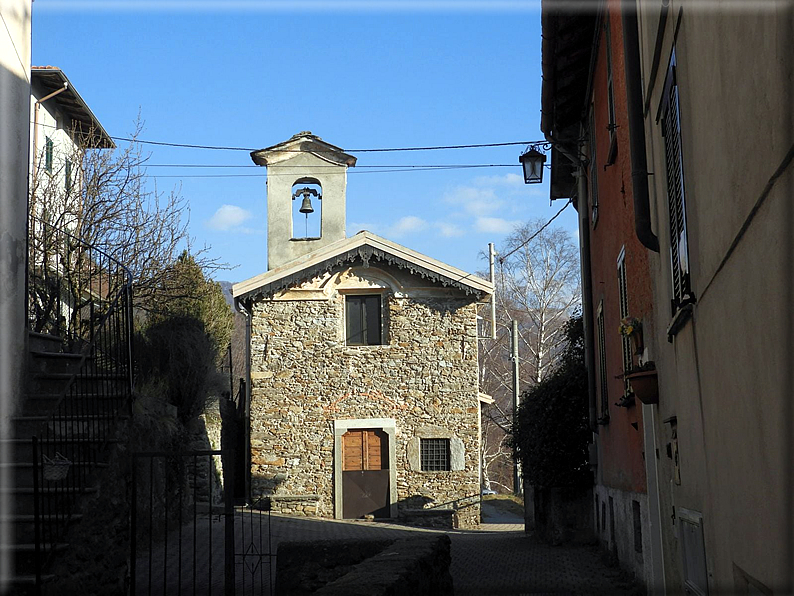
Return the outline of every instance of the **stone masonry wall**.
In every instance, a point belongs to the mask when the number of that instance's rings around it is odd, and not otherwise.
[[[289,299],[261,300],[252,305],[251,473],[253,497],[263,494],[302,496],[316,500],[318,516],[334,517],[334,419],[392,418],[396,420],[397,499],[400,510],[435,506],[454,507],[456,501],[479,493],[479,423],[476,309],[473,298],[447,289],[413,291],[402,286],[400,292],[383,291],[384,346],[346,346],[344,335],[344,295],[334,291],[306,291],[306,300],[292,292]],[[450,437],[453,450],[453,472],[422,472],[410,447],[417,437]],[[468,500],[457,524],[464,527],[478,523],[479,512]],[[318,288],[322,279],[309,285]]]

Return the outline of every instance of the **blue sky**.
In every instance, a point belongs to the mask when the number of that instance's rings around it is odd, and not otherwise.
[[[146,124],[140,139],[190,144],[261,148],[280,142],[305,129],[344,149],[497,143],[540,139],[540,19],[538,2],[400,4],[396,3],[166,2],[71,2],[67,0],[36,0],[33,6],[33,64],[60,66],[112,136],[128,136],[139,113]],[[359,166],[401,166],[453,164],[516,164],[502,167],[380,173],[363,167],[350,169],[347,191],[348,236],[364,228],[467,271],[483,270],[487,264],[480,255],[491,241],[499,245],[514,226],[531,218],[549,219],[562,205],[549,206],[547,184],[524,186],[517,159],[524,146],[457,150],[357,154]],[[151,182],[164,192],[177,187],[190,205],[190,230],[197,246],[211,245],[211,255],[237,267],[216,277],[238,282],[266,270],[266,202],[264,168],[254,168],[247,151],[218,151],[148,146]],[[575,212],[570,207],[555,223],[575,234]],[[167,164],[246,166],[231,168],[158,167]]]

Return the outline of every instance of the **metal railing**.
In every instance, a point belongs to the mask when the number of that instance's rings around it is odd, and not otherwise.
[[[100,452],[113,437],[114,426],[119,413],[131,413],[133,380],[132,317],[132,276],[125,266],[105,252],[64,231],[33,217],[30,231],[28,273],[28,321],[30,330],[60,336],[69,355],[65,359],[68,371],[40,375],[40,383],[48,383],[61,388],[52,396],[55,403],[40,418],[39,431],[33,439],[34,504],[38,581],[43,567],[63,540],[79,498],[86,492]],[[48,387],[41,385],[38,390],[46,395]]]

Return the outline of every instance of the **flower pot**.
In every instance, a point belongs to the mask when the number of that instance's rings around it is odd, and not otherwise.
[[[626,377],[631,383],[632,390],[636,398],[646,405],[658,403],[658,378],[656,370],[647,370],[645,371],[639,371],[628,374]]]
[[[637,329],[629,336],[632,344],[633,354],[638,356],[642,355],[644,347],[643,336],[641,329]]]

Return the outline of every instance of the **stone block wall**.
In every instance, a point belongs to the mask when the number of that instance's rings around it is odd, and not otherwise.
[[[382,288],[384,346],[346,346],[344,332],[344,292],[336,291],[340,278],[347,279],[346,292],[357,275],[344,271],[307,284],[273,299],[256,301],[252,306],[251,389],[251,440],[252,490],[255,495],[316,495],[317,515],[334,517],[334,420],[389,418],[396,422],[396,479],[398,508],[455,507],[456,501],[479,492],[479,418],[476,307],[473,298],[453,289],[427,288],[428,282],[416,279],[423,287],[414,291],[403,282],[399,290]],[[452,471],[421,472],[416,453],[419,438],[450,438]],[[477,524],[480,512],[467,507],[462,525]],[[362,286],[372,291],[372,283],[361,281]]]

